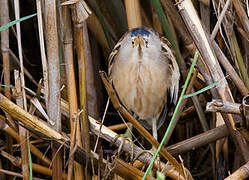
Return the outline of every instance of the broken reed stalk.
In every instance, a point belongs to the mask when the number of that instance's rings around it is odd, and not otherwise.
[[[49,89],[48,95],[47,110],[50,121],[49,120],[49,124],[56,132],[61,132],[61,122],[60,99],[60,76],[59,53],[59,46],[57,20],[57,16],[56,9],[57,5],[55,0],[46,0],[44,4],[45,4],[45,15],[44,19],[46,19],[45,25],[46,29],[45,33],[46,41],[46,50],[48,66],[48,91]],[[52,165],[53,179],[60,179],[62,172],[62,151],[54,147],[52,142],[52,154],[53,160]]]
[[[201,23],[191,1],[189,0],[185,0],[183,1],[178,1],[177,5],[181,15],[190,33],[199,49],[202,56],[211,73],[213,80],[220,83],[216,86],[216,88],[221,98],[225,101],[229,101],[233,102],[233,98],[231,94],[230,90],[223,73],[219,65],[215,55],[211,46],[208,38],[203,28],[202,27]],[[238,148],[243,156],[244,160],[245,160],[249,159],[248,152],[246,145],[243,141],[242,136],[235,132],[234,119],[235,117],[230,114],[224,115],[226,114],[223,114],[223,118],[225,122],[228,127],[234,141],[241,148]]]
[[[86,152],[90,152],[90,143],[89,124],[87,108],[86,88],[85,63],[84,41],[85,35],[84,37],[83,30],[83,26],[86,26],[86,22],[81,23],[83,24],[75,24],[75,30],[76,48],[78,60],[79,81],[80,103],[80,110],[82,110],[81,114],[80,112],[80,116],[81,122],[80,120],[81,126],[81,130],[80,128],[82,142],[82,147],[88,151]],[[88,179],[92,178],[91,177],[89,170],[87,170],[85,176]]]
[[[28,131],[23,127],[19,124],[19,132],[21,151],[22,165],[22,172],[24,180],[28,180],[31,178],[29,172],[30,174],[29,165],[28,146],[29,141],[28,140]],[[14,73],[15,84],[16,96],[16,103],[20,108],[24,108],[23,104],[22,91],[21,84],[21,80],[19,75],[19,71],[15,70]]]
[[[83,147],[82,146],[81,138],[79,132],[77,135],[77,131],[80,131],[79,116],[77,115],[78,111],[78,105],[76,91],[76,85],[74,69],[73,52],[73,45],[72,26],[70,12],[70,10],[68,6],[64,6],[62,7],[63,19],[63,33],[64,31],[63,40],[63,44],[64,58],[66,63],[67,81],[67,89],[69,105],[70,125],[71,133],[71,137],[70,150],[68,164],[68,174],[67,179],[70,180],[72,179],[73,171],[74,170],[74,176],[80,179],[84,179],[83,171],[83,167],[79,164],[76,162],[74,162],[74,157],[73,150],[76,143],[79,147]],[[75,142],[76,140],[77,138],[77,142]]]
[[[249,96],[245,96],[243,99],[243,100],[242,104],[228,102],[224,102],[218,99],[215,99],[211,101],[213,102],[208,102],[206,106],[206,110],[209,112],[221,112],[222,114],[225,113],[240,114],[243,118],[236,119],[235,125],[237,130],[238,130],[245,139],[249,142],[249,138],[248,125],[249,121],[248,118],[248,114],[247,110],[248,108],[248,104],[247,100]]]
[[[229,101],[223,101],[219,99],[213,99],[212,101],[207,103],[206,107],[206,111],[209,112],[220,112],[234,114],[241,114],[241,112],[240,108],[241,104],[228,102]]]

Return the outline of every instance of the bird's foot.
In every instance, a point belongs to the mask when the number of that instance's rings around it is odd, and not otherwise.
[[[119,134],[114,138],[113,142],[116,142],[118,138],[122,137],[121,138],[121,144],[120,144],[117,152],[118,156],[120,155],[124,144],[127,139],[130,142],[131,150],[130,156],[131,160],[132,161],[134,157],[134,144],[132,140],[132,126],[129,127],[128,125],[126,132],[123,134]]]
[[[153,156],[154,156],[157,150],[156,147],[153,146],[150,150],[144,150],[137,154],[135,158],[134,158],[132,162],[136,162],[134,161],[136,160],[142,155],[146,153],[148,153],[152,155]],[[157,163],[158,161],[158,166],[157,166],[160,170],[160,160],[159,155],[156,159]]]

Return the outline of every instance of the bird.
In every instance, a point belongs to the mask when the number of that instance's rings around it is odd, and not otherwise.
[[[180,74],[178,65],[169,41],[165,37],[160,37],[158,33],[150,28],[142,27],[132,29],[125,33],[117,43],[110,54],[108,60],[108,77],[121,103],[146,129],[151,130],[155,139],[158,139],[157,130],[161,127],[165,120],[170,105],[176,104],[178,96]]]

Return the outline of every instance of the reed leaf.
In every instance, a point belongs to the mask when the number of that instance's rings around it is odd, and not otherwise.
[[[26,20],[35,16],[36,16],[36,13],[29,15],[16,20],[12,21],[5,25],[0,27],[0,32],[7,29],[12,26],[22,21]]]

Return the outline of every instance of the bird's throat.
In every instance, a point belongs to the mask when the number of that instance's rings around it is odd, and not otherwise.
[[[140,44],[138,47],[138,55],[139,59],[142,59],[143,54],[142,53],[142,49]]]

